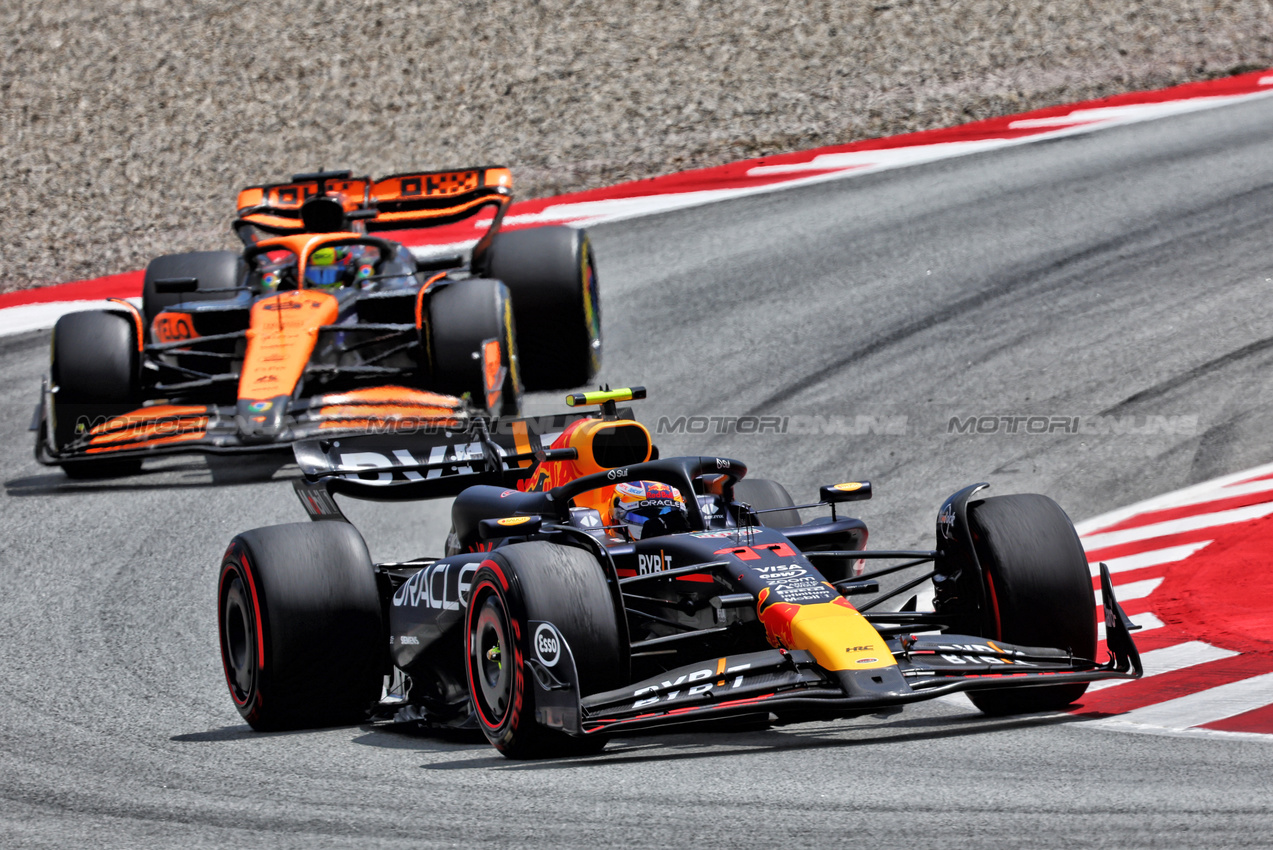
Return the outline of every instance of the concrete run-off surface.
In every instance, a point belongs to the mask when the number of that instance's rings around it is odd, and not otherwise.
[[[1091,0],[818,2],[789,6],[752,0],[728,3],[562,0],[515,4],[481,2],[393,3],[165,3],[133,0],[104,6],[85,2],[23,2],[0,6],[0,160],[6,164],[5,264],[0,290],[138,269],[157,253],[232,246],[227,225],[235,188],[317,167],[350,167],[375,174],[496,162],[515,167],[521,197],[544,196],[682,169],[954,123],[1273,64],[1273,5],[1267,0],[1167,0],[1113,4]]]

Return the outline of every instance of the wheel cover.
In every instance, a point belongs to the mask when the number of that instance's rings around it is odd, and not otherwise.
[[[470,669],[472,673],[472,697],[477,702],[478,714],[491,729],[501,727],[511,708],[513,692],[513,654],[507,612],[501,599],[494,593],[488,593],[483,597],[470,637]]]
[[[254,636],[249,610],[248,596],[241,577],[236,573],[231,573],[222,595],[220,624],[222,653],[227,680],[232,696],[237,704],[244,705],[249,701],[255,683],[256,675]]]

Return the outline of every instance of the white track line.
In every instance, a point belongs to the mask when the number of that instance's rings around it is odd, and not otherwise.
[[[1114,718],[1093,721],[1099,725],[1113,727],[1155,727],[1173,730],[1180,730],[1203,725],[1267,706],[1273,702],[1273,673],[1267,673],[1205,690],[1182,697],[1131,711]]]
[[[1076,524],[1076,528],[1080,536],[1085,538],[1103,529],[1138,515],[1190,503],[1193,499],[1235,484],[1273,473],[1273,462],[1243,471],[1224,476],[1152,498],[1093,517]]]
[[[1141,656],[1146,677],[1157,675],[1219,660],[1237,655],[1238,653],[1210,645],[1200,641],[1191,641],[1147,652]],[[1107,680],[1090,683],[1088,692],[1120,685],[1132,680]]]
[[[1089,563],[1090,572],[1093,577],[1099,575],[1099,564],[1104,563],[1112,574],[1131,570],[1177,562],[1185,559],[1212,542],[1208,540],[1160,549]]]
[[[28,331],[51,328],[62,315],[73,312],[114,308],[123,309],[104,300],[86,300],[82,301],[45,302],[15,306],[0,310],[0,336]],[[141,298],[133,298],[128,300],[140,307]]]
[[[1164,627],[1165,624],[1152,612],[1143,612],[1129,616],[1134,625],[1141,626],[1140,630],[1133,632],[1133,639],[1142,632]],[[1106,627],[1103,620],[1098,619],[1097,628],[1097,634],[1098,640],[1105,640],[1106,636]]]
[[[1147,597],[1155,591],[1163,583],[1164,578],[1153,578],[1115,586],[1115,596],[1121,604],[1129,600]],[[1103,606],[1103,593],[1097,589],[1095,593],[1096,607]]]
[[[1119,545],[1217,526],[1249,521],[1263,517],[1273,512],[1273,502],[1270,502],[1161,522],[1134,528],[1088,535],[1082,538],[1084,546],[1089,552]]]

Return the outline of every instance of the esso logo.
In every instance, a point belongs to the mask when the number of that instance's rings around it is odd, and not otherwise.
[[[544,623],[538,626],[533,636],[533,649],[538,660],[546,667],[550,668],[556,665],[561,657],[561,639],[555,628],[550,624]]]

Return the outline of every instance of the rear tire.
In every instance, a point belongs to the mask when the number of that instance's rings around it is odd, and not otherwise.
[[[498,280],[479,278],[458,281],[445,286],[431,296],[429,306],[428,339],[421,341],[431,354],[433,384],[429,389],[458,396],[469,393],[473,406],[495,416],[515,416],[520,413],[521,395],[517,341],[512,306],[507,287]],[[503,377],[497,398],[487,399],[484,354],[485,345],[497,341]]]
[[[238,296],[236,291],[208,291],[238,286],[243,276],[244,264],[239,253],[231,251],[205,251],[161,256],[152,260],[147,267],[144,277],[142,311],[148,335],[155,316],[176,304],[203,301],[230,300]],[[198,280],[197,291],[182,293],[161,293],[156,290],[155,280],[192,277]]]
[[[486,274],[505,283],[512,296],[522,358],[522,379],[528,391],[546,391],[568,389],[587,384],[599,370],[601,362],[601,319],[598,280],[590,242],[584,230],[563,226],[553,226],[498,233],[488,252]]]
[[[241,716],[258,732],[352,724],[362,721],[379,696],[384,674],[389,668],[380,601],[373,567],[363,537],[347,522],[294,523],[257,529],[236,536],[224,555],[218,587],[218,621],[222,660],[231,696]]]
[[[140,366],[136,324],[130,316],[110,311],[87,311],[67,314],[58,319],[53,330],[51,345],[51,379],[55,389],[51,412],[53,441],[59,451],[97,424],[135,409],[141,403]],[[71,478],[95,478],[133,474],[141,469],[141,459],[98,460],[85,459],[62,462],[63,471]]]
[[[737,483],[734,488],[734,497],[736,501],[745,503],[758,511],[776,509],[773,513],[762,513],[757,515],[763,526],[774,528],[788,528],[802,525],[802,521],[798,511],[794,509],[795,503],[786,489],[775,480],[748,478]]]
[[[1067,649],[1078,657],[1094,659],[1096,648],[1095,600],[1086,555],[1069,518],[1052,499],[1039,495],[1012,495],[988,498],[969,507],[969,518],[976,553],[982,567],[986,605],[982,613],[982,635],[1018,645]],[[1088,687],[1086,683],[969,692],[970,700],[984,713],[995,715],[1059,710],[1079,699]]]
[[[583,550],[535,540],[501,549],[474,575],[466,620],[466,663],[470,695],[479,725],[488,740],[504,755],[516,759],[570,756],[599,752],[605,745],[605,738],[579,738],[540,724],[536,718],[533,685],[527,659],[534,658],[530,620],[551,622],[573,651],[581,696],[620,687],[624,682],[623,647],[616,609],[603,571],[593,555]]]

